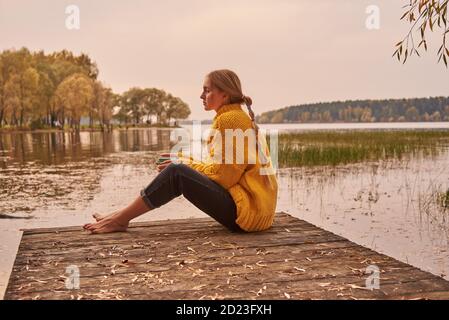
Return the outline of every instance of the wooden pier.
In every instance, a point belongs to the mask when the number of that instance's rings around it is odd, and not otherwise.
[[[89,235],[79,227],[24,230],[4,299],[251,299],[449,299],[449,282],[439,277],[356,244],[348,240],[284,213],[278,213],[272,228],[264,232],[247,234],[231,233],[210,218],[157,221],[131,224],[128,232],[99,235]],[[376,290],[376,275],[379,275],[379,286]]]

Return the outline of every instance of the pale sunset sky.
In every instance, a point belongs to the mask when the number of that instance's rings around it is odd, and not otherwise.
[[[404,37],[410,26],[399,19],[408,0],[208,0],[121,1],[117,0],[38,0],[0,0],[0,50],[23,47],[48,52],[67,49],[77,54],[86,53],[97,63],[100,71],[99,79],[119,94],[133,86],[162,88],[188,103],[192,112],[190,119],[211,119],[214,114],[204,111],[200,99],[204,75],[211,70],[225,68],[233,69],[240,76],[245,94],[253,97],[255,114],[291,105],[338,100],[398,98],[440,96],[449,94],[449,70],[437,62],[436,51],[441,43],[440,31],[429,38],[429,52],[420,58],[413,57],[404,66],[391,57],[396,43]],[[72,4],[80,8],[80,30],[67,30],[65,8]],[[371,4],[380,8],[380,27],[377,31],[366,28],[367,9]]]

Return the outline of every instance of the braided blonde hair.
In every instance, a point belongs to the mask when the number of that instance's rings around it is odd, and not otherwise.
[[[210,81],[213,86],[224,93],[228,94],[229,98],[229,103],[234,104],[236,103],[241,104],[245,104],[248,110],[248,113],[251,119],[253,128],[254,128],[256,136],[256,142],[258,142],[259,127],[256,122],[254,113],[251,107],[253,103],[251,98],[243,94],[242,89],[241,82],[239,78],[236,73],[228,69],[223,69],[219,70],[215,70],[211,72],[206,76]],[[265,161],[267,160],[264,152],[260,152]]]

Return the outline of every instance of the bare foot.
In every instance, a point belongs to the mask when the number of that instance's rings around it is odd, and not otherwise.
[[[127,230],[128,226],[129,223],[123,224],[117,221],[117,220],[112,217],[105,217],[100,221],[92,224],[88,224],[84,225],[84,229],[90,231],[94,234],[108,233],[117,232],[123,232]]]
[[[111,213],[110,214],[102,215],[98,213],[95,213],[91,216],[98,222],[108,217],[111,217],[117,213],[117,211]]]

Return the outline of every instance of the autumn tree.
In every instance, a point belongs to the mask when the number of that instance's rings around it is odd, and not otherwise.
[[[91,105],[89,114],[90,122],[90,126],[93,127],[94,120],[98,120],[98,121],[102,130],[108,129],[109,131],[111,122],[113,109],[116,103],[116,98],[114,94],[110,88],[104,87],[102,83],[97,80],[93,85],[93,92],[94,90],[93,100]]]
[[[173,95],[169,95],[165,98],[167,99],[166,111],[165,111],[167,119],[169,124],[171,119],[185,119],[189,116],[190,112],[190,110],[187,104],[183,102],[180,98],[172,96]]]
[[[58,87],[55,93],[55,103],[60,104],[60,118],[62,123],[64,123],[66,116],[69,120],[70,128],[74,127],[78,132],[80,128],[80,122],[81,116],[88,113],[91,107],[91,105],[94,99],[94,93],[92,80],[83,74],[77,73],[64,80]]]

